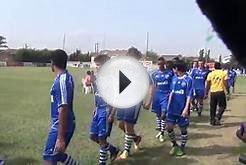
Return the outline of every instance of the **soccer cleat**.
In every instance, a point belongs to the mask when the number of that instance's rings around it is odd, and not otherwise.
[[[115,152],[111,154],[110,155],[110,159],[112,163],[117,157],[120,151],[118,148],[117,148]]]
[[[137,136],[136,139],[135,141],[134,139],[134,149],[136,150],[140,150],[140,143],[142,139],[142,137],[141,136]]]
[[[159,133],[155,136],[158,140],[159,138],[162,134],[162,132],[157,132]]]
[[[169,154],[173,156],[174,155],[176,155],[176,153],[179,147],[177,146],[173,146],[169,153]]]
[[[183,150],[179,147],[178,148],[175,153],[175,156],[180,157],[184,155],[185,154]]]
[[[124,160],[128,158],[129,156],[129,152],[125,150],[120,154],[119,158],[120,160]]]
[[[162,142],[166,141],[166,139],[164,135],[160,135],[159,137],[159,141]]]

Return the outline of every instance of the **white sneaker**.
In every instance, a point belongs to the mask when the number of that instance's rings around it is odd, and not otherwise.
[[[161,132],[157,132],[159,133],[155,136],[158,140],[159,138],[162,134]]]

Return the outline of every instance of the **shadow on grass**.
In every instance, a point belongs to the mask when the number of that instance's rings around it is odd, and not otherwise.
[[[190,120],[192,124],[201,123],[209,123],[210,121],[210,117],[207,115],[205,115],[200,117],[196,116],[192,116],[191,115]],[[223,120],[230,118],[242,118],[242,116],[236,116],[228,115],[224,115],[223,118]],[[231,110],[226,110],[229,111]]]
[[[39,164],[41,163],[36,160],[31,158],[19,157],[20,158],[11,159],[7,160],[6,163],[8,165],[28,165]]]
[[[119,165],[130,165],[134,164],[148,165],[159,165],[163,164],[174,165],[186,165],[197,162],[197,160],[192,159],[185,157],[185,156],[181,158],[177,158],[169,156],[168,152],[169,152],[170,147],[163,147],[164,146],[160,147],[146,148],[145,149],[141,151],[136,153],[132,156],[126,161],[118,161],[112,164]]]
[[[241,153],[245,153],[246,151],[246,147],[240,146],[241,147],[230,146],[212,145],[211,146],[201,147],[196,148],[192,147],[187,147],[186,152],[187,155],[196,156],[210,156],[222,154],[226,154],[232,156],[239,155]]]
[[[236,127],[241,126],[239,125],[243,122],[234,122],[230,123],[225,123],[221,126],[212,126],[208,124],[206,125],[202,125],[194,124],[190,126],[193,128],[201,129],[210,130],[221,129],[225,128]]]

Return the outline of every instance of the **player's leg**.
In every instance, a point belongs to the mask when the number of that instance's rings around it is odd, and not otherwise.
[[[99,132],[98,127],[98,116],[96,115],[94,115],[92,121],[91,120],[90,133],[90,139],[94,142],[98,144],[99,144],[98,133]]]
[[[191,100],[191,111],[197,111],[197,103],[196,96],[197,98],[196,94],[197,96],[196,91],[195,89],[192,90],[193,92]]]
[[[216,121],[216,111],[218,102],[217,99],[217,94],[215,93],[211,93],[210,96],[211,94],[210,99],[210,123],[213,127],[215,125]]]
[[[227,105],[226,97],[224,92],[221,92],[218,96],[218,103],[219,107],[217,115],[217,121],[218,119],[217,123],[218,125],[222,124],[220,122],[224,113],[225,109],[226,109]]]
[[[235,93],[235,80],[233,80],[232,87],[232,93]]]
[[[48,137],[45,148],[43,153],[43,157],[44,163],[46,165],[56,165],[58,161],[66,165],[78,165],[79,163],[75,161],[72,157],[65,153],[57,153],[55,150],[55,146],[57,138],[58,132],[56,131],[51,131],[48,136]],[[66,135],[66,146],[68,145],[73,135],[73,130],[72,132],[68,132]]]
[[[187,131],[189,124],[189,118],[180,116],[178,120],[178,124],[180,129],[181,135],[181,140],[180,149],[177,151],[176,156],[183,156],[185,153],[185,147],[188,140],[188,131]]]
[[[197,110],[198,116],[200,116],[202,115],[203,108],[203,104],[205,93],[205,91],[203,90],[198,90],[196,91],[197,95],[197,102],[198,112]]]
[[[166,118],[167,110],[169,95],[165,95],[167,96],[164,96],[161,102],[161,136],[159,138],[160,142],[164,142],[165,140],[166,123]]]
[[[125,111],[124,113],[124,109],[117,109],[117,119],[119,122],[118,127],[124,132],[125,132],[124,119],[125,118],[124,115]]]
[[[98,137],[100,147],[99,152],[99,164],[102,165],[106,165],[108,158],[108,152],[110,152],[110,158],[112,162],[115,158],[116,158],[119,151],[115,146],[107,142],[108,133],[107,128],[107,118],[106,116],[102,116],[98,118],[98,133],[99,139]]]
[[[156,116],[156,128],[155,128],[158,132],[156,136],[156,139],[157,137],[158,139],[161,134],[161,111],[160,98],[160,94],[158,93],[156,93],[153,99],[152,108],[151,112],[152,110],[153,114],[154,112]]]
[[[124,110],[125,114],[124,124],[125,132],[124,150],[120,156],[119,159],[127,159],[129,155],[131,148],[132,144],[135,143],[134,145],[135,149],[139,149],[139,144],[141,141],[141,136],[137,136],[135,132],[134,127],[137,121],[140,109],[140,105],[139,105],[127,110]]]
[[[171,155],[175,155],[178,149],[179,148],[177,143],[176,140],[176,136],[174,131],[174,127],[176,123],[176,119],[174,115],[168,113],[167,116],[167,130],[169,138],[172,144],[172,148],[169,153]]]

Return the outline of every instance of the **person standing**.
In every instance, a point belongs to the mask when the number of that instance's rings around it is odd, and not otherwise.
[[[205,83],[207,78],[208,72],[205,68],[204,66],[204,62],[199,60],[198,67],[190,76],[192,77],[193,81],[193,99],[192,106],[197,110],[198,116],[201,116],[203,109],[203,102],[205,94]]]
[[[216,62],[214,68],[215,66],[215,70],[208,74],[206,88],[206,96],[204,97],[207,97],[210,90],[210,123],[212,126],[221,125],[221,121],[222,117],[227,105],[226,97],[225,93],[225,89],[227,90],[227,94],[229,93],[227,85],[227,81],[228,77],[226,72],[222,70],[221,65],[219,62]],[[218,112],[217,110],[217,106],[219,106]]]
[[[68,55],[62,50],[55,50],[51,55],[51,62],[52,72],[55,72],[56,77],[50,91],[51,99],[51,127],[43,154],[44,165],[55,165],[60,162],[66,165],[79,165],[72,157],[65,153],[65,151],[74,133],[75,127],[75,116],[73,110],[74,85],[73,76],[67,72],[66,68]]]
[[[151,89],[155,90],[150,92],[152,96],[150,96],[150,100],[146,101],[145,108],[148,110],[152,102],[152,112],[156,114],[156,129],[158,132],[156,136],[155,136],[160,142],[164,142],[165,141],[164,134],[166,127],[166,117],[168,101],[171,90],[172,79],[174,75],[173,71],[165,66],[166,63],[164,57],[159,57],[158,62],[159,69],[155,71],[150,75],[151,79],[153,82],[151,85]]]

